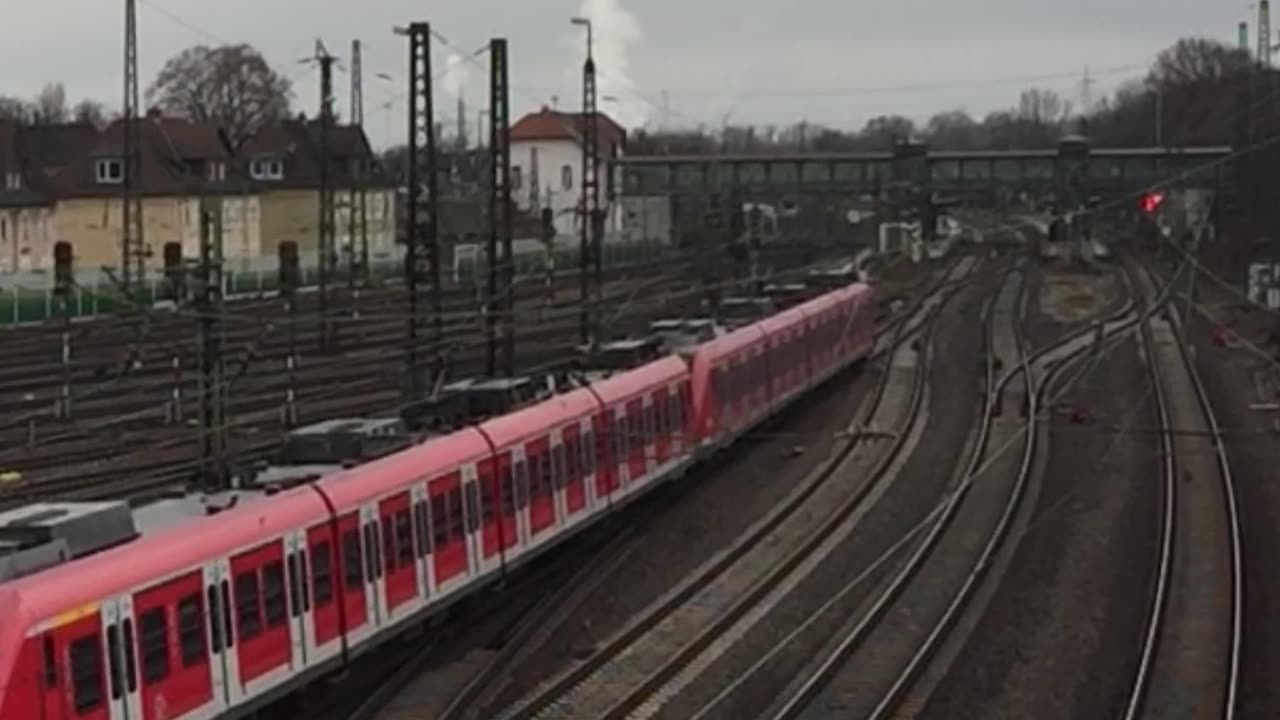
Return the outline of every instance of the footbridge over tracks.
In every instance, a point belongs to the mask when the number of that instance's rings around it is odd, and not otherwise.
[[[1115,199],[1155,188],[1217,190],[1225,184],[1230,147],[1164,147],[1096,148],[1084,137],[1067,136],[1054,148],[1025,150],[933,151],[919,142],[898,143],[891,151],[871,153],[809,153],[764,155],[635,156],[612,160],[615,184],[623,198],[727,193],[747,199],[757,197],[787,198],[878,194],[898,186],[910,187],[908,191],[992,198],[1008,197],[1023,193],[1037,197],[1052,197],[1061,206],[1076,206],[1093,197]]]

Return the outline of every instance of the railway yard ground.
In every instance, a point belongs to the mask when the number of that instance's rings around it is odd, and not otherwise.
[[[1035,226],[997,214],[973,213],[965,222],[983,242],[960,244],[944,258],[887,265],[876,278],[881,306],[874,352],[713,457],[522,569],[376,651],[349,672],[270,707],[271,716],[300,720],[397,720],[926,718],[1257,718],[1280,716],[1280,590],[1268,566],[1280,553],[1280,490],[1272,479],[1280,453],[1280,322],[1186,262],[1159,264],[1128,250],[1103,263],[1048,261],[1017,248],[1042,241]],[[171,417],[174,390],[193,397],[194,378],[174,382],[171,357],[192,358],[192,319],[154,316],[75,328],[75,420],[48,417],[62,383],[59,328],[31,328],[7,336],[14,355],[0,361],[0,393],[17,401],[0,412],[0,471],[19,469],[22,479],[0,484],[0,507],[39,497],[96,498],[159,492],[192,471],[194,431]],[[303,421],[390,411],[401,393],[403,319],[395,290],[363,297],[358,321],[341,307],[337,346],[321,349],[315,327],[298,327],[298,410]],[[228,324],[245,369],[228,406],[231,445],[242,458],[266,458],[281,436],[286,346],[282,336],[278,299],[235,305]],[[664,261],[611,272],[601,309],[618,335],[641,332],[656,318],[694,313],[704,297],[699,282],[682,264]],[[576,277],[564,277],[551,304],[538,286],[517,293],[521,369],[534,371],[568,359],[577,334]],[[448,294],[447,336],[459,377],[479,372],[484,348],[473,295]],[[808,266],[774,268],[778,281],[802,277]]]
[[[96,499],[124,494],[138,498],[164,493],[190,479],[199,464],[197,317],[193,311],[151,311],[126,318],[77,323],[70,328],[70,363],[62,364],[62,328],[41,326],[8,330],[6,344],[12,349],[0,361],[0,475],[0,507],[38,498]],[[329,418],[392,414],[399,408],[406,381],[404,290],[392,287],[366,292],[357,301],[338,291],[330,303],[334,332],[330,344],[321,346],[314,293],[299,293],[292,316],[280,298],[248,299],[228,304],[225,314],[225,436],[229,455],[244,466],[269,457],[279,443],[291,394],[294,427]],[[690,274],[696,259],[673,251],[671,256],[606,272],[598,311],[610,338],[643,332],[653,319],[698,314],[705,292]],[[559,275],[550,298],[541,278],[529,278],[514,288],[518,368],[525,373],[556,367],[575,357],[579,323],[577,274]],[[429,369],[442,356],[452,380],[484,372],[484,328],[476,288],[459,287],[444,293],[443,348],[427,343],[420,350],[419,366]],[[803,279],[808,268],[783,257],[770,277],[780,281]],[[71,418],[57,412],[64,385],[69,389]],[[286,370],[290,354],[296,361],[292,380]]]

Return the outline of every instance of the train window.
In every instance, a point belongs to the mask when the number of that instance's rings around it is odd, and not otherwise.
[[[513,514],[516,509],[525,507],[528,503],[529,477],[534,460],[527,459],[518,463],[514,471],[509,465],[503,469],[503,492],[505,497],[510,499],[513,504],[510,510],[504,503],[504,513]]]
[[[79,715],[86,715],[102,705],[102,668],[101,645],[96,632],[74,640],[70,646],[71,681],[73,688],[73,700],[75,709]]]
[[[127,618],[122,622],[123,650],[125,662],[125,675],[127,691],[133,694],[137,689],[137,674],[135,648],[134,625],[132,619]]]
[[[438,549],[444,546],[448,540],[448,527],[446,505],[448,495],[442,494],[432,498],[430,503],[433,546]]]
[[[583,474],[587,475],[595,473],[595,464],[597,447],[593,430],[588,430],[583,434],[581,442]]]
[[[180,600],[178,607],[178,625],[180,649],[184,668],[188,668],[205,663],[207,659],[204,638],[204,617],[200,593],[194,593]]]
[[[464,497],[465,501],[465,509],[466,527],[469,532],[474,532],[480,528],[480,513],[478,507],[480,503],[479,492],[479,486],[480,482],[487,482],[489,478],[483,476],[479,482],[468,483],[465,487],[466,492]]]
[[[344,586],[348,589],[360,588],[363,583],[362,552],[360,544],[360,534],[358,530],[354,529],[344,532],[342,541]]]
[[[233,626],[232,617],[232,609],[230,591],[230,587],[227,580],[221,580],[221,595],[220,604],[222,620],[222,627],[225,640],[225,647],[229,649],[234,646],[236,634]]]
[[[310,598],[308,578],[309,571],[308,556],[308,551],[304,548],[297,552],[300,580],[299,584],[301,592],[302,609],[305,612],[310,610]]]
[[[464,537],[464,524],[461,488],[455,488],[448,493],[449,522],[450,536],[459,540]]]
[[[366,557],[366,581],[371,583],[382,576],[381,549],[376,519],[365,526],[365,541],[364,546]]]
[[[396,567],[397,552],[395,541],[395,529],[392,522],[389,518],[383,517],[382,522],[383,556],[386,572],[391,573],[395,571]]]
[[[549,446],[538,456],[538,464],[539,482],[536,490],[530,494],[539,497],[544,497],[550,495],[554,469],[553,466],[553,455]]]
[[[566,447],[562,444],[554,447],[552,451],[553,469],[553,480],[556,487],[561,488],[567,484],[568,475],[566,465]]]
[[[272,628],[277,627],[287,620],[284,570],[281,562],[275,561],[264,567],[262,573],[263,602],[267,627]]]
[[[326,606],[331,602],[333,594],[332,561],[330,541],[324,541],[312,546],[311,552],[313,559],[313,592],[316,608]]]
[[[415,531],[417,539],[417,543],[418,557],[425,557],[430,551],[429,537],[427,531],[428,524],[427,520],[426,501],[418,501],[414,506]]]
[[[374,581],[376,572],[378,567],[376,552],[378,545],[378,540],[376,530],[374,525],[371,523],[363,526],[363,543],[364,557],[363,561],[364,575],[363,579],[365,583],[371,583]]]
[[[581,468],[580,464],[581,454],[579,437],[572,436],[565,439],[563,454],[565,462],[565,466],[566,482],[574,482],[581,478],[580,472]]]
[[[235,594],[237,622],[240,637],[242,641],[248,641],[261,633],[261,611],[259,603],[259,585],[257,571],[249,571],[235,576]]]
[[[50,689],[57,688],[58,680],[57,660],[55,652],[54,641],[52,635],[47,634],[43,636],[42,645],[42,655],[44,671],[44,684],[46,688]]]
[[[116,700],[121,697],[123,684],[122,679],[122,670],[120,666],[120,645],[119,630],[116,625],[111,625],[107,632],[107,645],[111,699]]]
[[[207,590],[207,599],[210,612],[211,623],[210,624],[210,640],[211,648],[214,653],[220,653],[222,650],[222,625],[218,599],[217,587],[211,586]]]
[[[486,525],[492,522],[495,512],[495,500],[494,485],[491,479],[487,478],[482,478],[480,487],[481,501],[480,500],[482,520]]]
[[[143,678],[148,684],[162,681],[169,673],[169,651],[167,614],[165,607],[156,607],[142,614],[139,618],[141,641]]]
[[[290,554],[287,559],[287,567],[289,586],[289,614],[295,618],[302,613],[302,583],[299,577],[298,570],[298,559],[296,554]]]
[[[409,510],[405,509],[397,513],[395,517],[395,529],[399,562],[402,567],[407,566],[413,562],[414,554],[412,524]]]

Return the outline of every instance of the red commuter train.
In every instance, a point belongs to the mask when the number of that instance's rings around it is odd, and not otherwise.
[[[684,355],[669,357],[314,482],[207,516],[197,503],[140,522],[144,529],[136,539],[0,584],[0,720],[199,720],[243,717],[270,702],[352,662],[384,641],[517,567],[657,484],[682,476],[688,466],[725,446],[805,392],[872,350],[875,313],[872,288],[855,283],[701,345]]]

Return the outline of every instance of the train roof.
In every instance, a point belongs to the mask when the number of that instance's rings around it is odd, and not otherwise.
[[[562,394],[512,413],[494,418],[484,423],[480,428],[496,446],[501,447],[526,440],[545,431],[550,427],[556,426],[588,416],[599,407],[590,390],[583,388]]]
[[[490,447],[482,434],[473,427],[467,427],[448,434],[433,437],[413,447],[370,462],[321,480],[324,491],[336,508],[347,508],[404,488],[406,482],[416,479],[430,479],[458,466],[488,454]]]
[[[606,403],[614,402],[638,391],[683,378],[687,373],[688,369],[684,361],[674,354],[600,381],[592,387],[602,401]]]
[[[24,628],[35,622],[52,618],[55,625],[62,625],[97,610],[97,601],[131,590],[151,586],[205,563],[209,558],[236,554],[259,545],[263,539],[295,527],[306,526],[325,516],[326,505],[311,487],[300,487],[271,497],[234,505],[216,514],[192,517],[184,512],[202,506],[194,495],[166,508],[152,508],[162,528],[124,544],[0,585],[0,596],[7,595],[14,614],[5,613],[4,618],[18,617],[18,626]],[[261,499],[261,494],[246,493]]]

